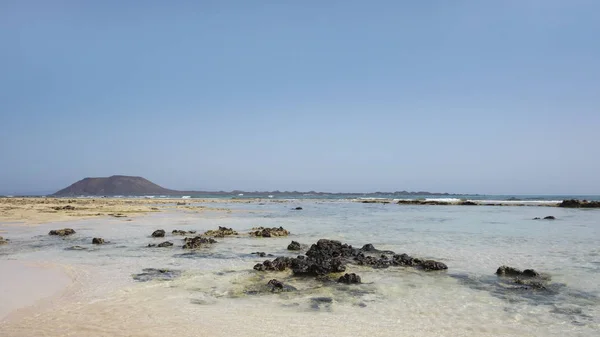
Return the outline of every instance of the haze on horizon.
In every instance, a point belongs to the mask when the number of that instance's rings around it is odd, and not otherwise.
[[[284,1],[280,3],[236,1],[171,2],[151,1],[8,1],[0,3],[0,194],[51,193],[85,177],[102,177],[116,174],[142,176],[166,188],[182,190],[285,190],[347,192],[394,191],[398,190],[490,194],[600,194],[600,159],[598,145],[600,122],[600,20],[600,2],[591,0],[557,1],[441,1],[415,2],[387,1]]]

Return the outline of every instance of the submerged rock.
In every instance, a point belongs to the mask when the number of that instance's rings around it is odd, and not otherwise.
[[[295,210],[301,210],[304,208],[300,207],[296,207],[296,208],[293,209]]]
[[[182,248],[187,249],[194,249],[199,248],[202,246],[216,243],[218,242],[211,238],[205,238],[201,236],[197,236],[193,238],[185,238],[184,241],[185,242]]]
[[[49,233],[49,235],[58,236],[68,236],[76,233],[73,229],[69,228],[63,228],[65,229],[51,230]]]
[[[543,275],[532,269],[526,269],[522,271],[516,268],[507,266],[502,266],[497,269],[496,274],[506,280],[509,280],[512,284],[517,285],[516,289],[529,290],[547,290],[550,279],[549,275]]]
[[[250,236],[259,237],[271,237],[288,236],[290,233],[282,227],[276,228],[277,227],[270,228],[259,227],[251,229],[254,231],[250,232]]]
[[[100,245],[105,243],[105,240],[101,238],[93,238],[92,240],[92,244]]]
[[[499,267],[496,272],[496,275],[501,276],[516,277],[520,276],[529,277],[539,277],[540,275],[539,273],[532,269],[527,269],[523,271],[519,269],[513,267],[503,265],[503,266]]]
[[[351,274],[346,273],[338,279],[339,284],[340,283],[351,284],[356,284],[361,283],[361,279],[360,276],[354,273],[349,273]]]
[[[169,247],[173,246],[173,243],[168,241],[166,241],[159,244],[148,244],[148,247],[157,247],[162,248]]]
[[[161,229],[157,230],[156,230],[150,235],[153,237],[164,237],[165,235],[165,231]]]
[[[0,237],[0,245],[7,244],[9,243],[9,240],[8,239],[4,239],[1,235]]]
[[[544,220],[553,220],[557,219],[553,216],[548,216],[544,217]]]
[[[477,206],[478,204],[474,202],[470,201],[462,201],[464,202],[460,202],[459,205]]]
[[[419,266],[425,270],[425,271],[444,270],[448,269],[446,265],[444,263],[432,260],[427,260],[422,262]]]
[[[271,279],[267,284],[267,286],[271,288],[270,292],[286,292],[298,290],[296,288],[285,284],[283,282],[279,281],[276,279]]]
[[[222,238],[226,236],[238,235],[238,232],[233,230],[232,228],[223,227],[219,226],[217,230],[210,230],[205,232],[204,235],[207,236]]]
[[[176,230],[178,229],[172,231],[172,235],[189,235],[197,233],[194,231]]]
[[[137,274],[133,274],[132,276],[135,281],[145,282],[153,280],[161,280],[165,281],[167,280],[171,280],[181,275],[181,271],[175,270],[163,269],[148,268],[141,270],[144,272]]]
[[[87,248],[81,246],[75,245],[77,246],[72,246],[64,249],[67,250],[75,250],[79,251],[83,250],[87,250]]]
[[[297,251],[302,249],[302,245],[299,242],[293,241],[288,245],[287,250]]]
[[[250,254],[255,255],[256,255],[260,257],[273,256],[272,254],[268,254],[264,252],[254,252]]]

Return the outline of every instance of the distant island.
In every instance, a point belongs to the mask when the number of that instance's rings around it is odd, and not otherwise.
[[[218,196],[227,195],[237,195],[241,194],[258,195],[287,195],[291,196],[298,195],[313,195],[317,196],[328,195],[359,196],[398,195],[441,196],[456,195],[458,194],[440,193],[434,193],[422,191],[416,192],[401,191],[391,192],[351,193],[336,193],[309,191],[308,192],[290,191],[246,191],[236,190],[228,192],[224,191],[181,191],[164,188],[142,177],[118,175],[114,175],[109,177],[85,178],[76,182],[69,186],[56,192],[52,196],[62,197],[75,196],[175,196],[214,195]]]

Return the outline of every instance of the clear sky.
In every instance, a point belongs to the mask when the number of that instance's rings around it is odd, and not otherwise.
[[[118,174],[143,176],[163,186],[174,189],[369,191],[420,190],[463,193],[528,194],[600,194],[600,0],[436,1],[315,1],[99,1],[1,0],[0,11],[0,194],[53,192],[82,178]]]

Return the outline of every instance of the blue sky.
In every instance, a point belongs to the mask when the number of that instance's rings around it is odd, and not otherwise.
[[[532,1],[51,1],[3,0],[0,9],[0,194],[52,192],[86,176],[141,175],[166,187],[181,189],[367,191],[422,190],[464,193],[529,194],[600,194],[600,42],[600,1]]]

